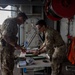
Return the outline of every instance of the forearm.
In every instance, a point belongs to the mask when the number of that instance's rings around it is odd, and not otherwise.
[[[3,39],[12,46],[17,50],[23,50],[22,46],[21,48],[20,45],[17,44],[17,39],[16,41],[11,39],[7,37],[4,37]]]
[[[46,51],[46,47],[44,47],[38,50],[39,52],[39,54],[47,52]]]
[[[13,47],[17,50],[21,50],[22,52],[26,52],[26,49],[17,44]]]
[[[15,39],[16,37],[13,39],[12,37],[5,35],[3,35],[2,38],[9,44],[14,47],[17,43],[17,40]]]
[[[42,46],[41,46],[39,50],[41,50],[46,46],[45,41]]]

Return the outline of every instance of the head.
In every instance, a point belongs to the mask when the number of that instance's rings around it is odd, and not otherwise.
[[[45,21],[43,20],[39,20],[36,24],[37,29],[41,32],[44,32],[47,26]]]
[[[24,12],[20,12],[20,14],[19,12],[17,16],[18,22],[18,24],[22,24],[26,21],[27,17],[25,13]]]

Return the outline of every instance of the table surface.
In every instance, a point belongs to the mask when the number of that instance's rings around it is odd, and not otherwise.
[[[20,65],[18,62],[17,67],[18,68],[31,68],[44,67],[50,67],[50,62],[43,62],[43,60],[36,60],[35,59],[34,64],[28,65]]]
[[[38,60],[34,60],[34,63],[29,65],[20,65],[19,61],[17,64],[17,68],[31,68],[44,67],[50,67],[50,63],[49,59],[42,59]],[[21,52],[20,57],[25,57],[26,54],[23,53],[23,55]],[[42,55],[38,55],[41,56],[48,56],[45,54],[40,54]],[[47,60],[47,62],[45,61],[43,60]],[[24,61],[23,60],[23,62],[24,62]]]

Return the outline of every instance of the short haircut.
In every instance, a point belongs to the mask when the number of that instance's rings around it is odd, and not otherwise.
[[[23,12],[19,12],[21,13],[18,13],[17,17],[23,17],[24,22],[27,18],[28,18],[26,14]]]
[[[47,27],[45,20],[40,20],[35,24],[41,26],[42,27],[43,26]]]

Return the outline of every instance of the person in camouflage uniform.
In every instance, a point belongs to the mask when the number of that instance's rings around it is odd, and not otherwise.
[[[43,44],[39,49],[39,50],[33,52],[33,54],[37,54],[36,55],[40,54],[44,52],[48,53],[49,57],[50,55],[51,68],[52,70],[51,75],[59,75],[61,70],[61,65],[63,61],[66,56],[65,57],[66,53],[66,46],[60,34],[55,30],[50,27],[47,26],[44,20],[39,20],[36,24],[36,26],[40,32],[44,32],[45,36],[45,40]]]
[[[2,75],[13,75],[14,63],[14,51],[17,50],[22,50],[20,51],[25,52],[25,49],[24,49],[17,44],[17,42],[18,38],[16,36],[18,32],[18,28],[17,25],[20,25],[24,23],[27,18],[28,17],[24,14],[26,13],[20,12],[16,18],[9,18],[7,19],[3,22],[1,32],[2,30],[2,40],[1,41],[2,45],[1,58],[1,69]]]

